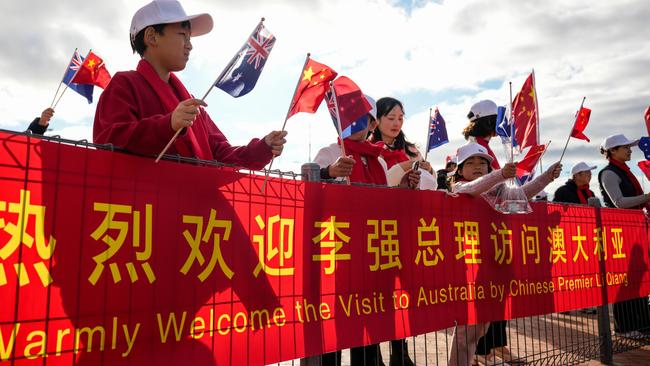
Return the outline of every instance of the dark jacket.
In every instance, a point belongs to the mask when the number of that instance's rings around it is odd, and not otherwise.
[[[603,172],[608,170],[612,171],[620,178],[621,182],[619,186],[623,197],[630,197],[637,196],[638,194],[634,185],[630,180],[627,175],[625,171],[618,167],[609,163],[607,166],[600,171],[598,177],[600,190],[606,207],[616,208],[616,207],[604,188],[602,181],[602,176]]]
[[[557,189],[554,194],[553,202],[560,203],[564,203],[583,204],[580,200],[578,193],[578,187],[576,183],[570,178],[565,184]],[[586,200],[590,197],[594,197],[594,192],[587,188],[587,189],[581,191]]]
[[[32,132],[34,134],[43,135],[46,131],[49,125],[43,126],[42,127],[39,123],[40,121],[40,117],[36,117],[30,124],[28,128],[28,130]]]

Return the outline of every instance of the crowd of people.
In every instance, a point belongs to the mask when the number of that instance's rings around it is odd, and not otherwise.
[[[286,139],[286,131],[273,131],[262,137],[253,139],[245,146],[232,146],[205,110],[206,102],[192,97],[174,73],[185,69],[192,47],[191,38],[210,32],[213,24],[210,15],[187,16],[179,2],[169,1],[162,9],[155,1],[138,10],[133,17],[130,32],[132,49],[142,57],[135,71],[117,72],[100,97],[95,116],[93,135],[95,143],[113,145],[138,154],[157,155],[178,131],[182,131],[171,147],[169,153],[232,164],[251,169],[261,169],[282,152]],[[500,164],[490,146],[490,139],[496,135],[497,104],[489,100],[478,101],[469,109],[467,127],[462,131],[467,143],[458,147],[456,156],[446,158],[444,169],[435,171],[414,144],[407,139],[402,128],[406,111],[402,102],[392,97],[384,97],[377,100],[366,96],[373,109],[356,123],[351,135],[319,150],[315,159],[322,179],[333,179],[406,189],[439,190],[480,198],[484,193],[516,176],[516,165],[511,162]],[[606,138],[599,147],[607,165],[597,174],[600,193],[606,207],[633,209],[649,209],[650,193],[644,193],[639,182],[626,163],[631,159],[632,147],[638,145],[638,140],[630,140],[620,133]],[[517,357],[507,349],[506,320],[492,323],[458,327],[455,332],[448,359],[450,365],[472,365],[479,359],[497,356],[512,363]],[[589,188],[595,164],[580,161],[570,170],[571,178],[554,193],[552,202],[585,205],[595,194]],[[646,299],[636,299],[614,304],[615,331],[626,334],[650,329],[650,312]],[[560,175],[563,166],[558,162],[521,187],[527,199],[532,199]],[[352,365],[379,365],[383,363],[378,344],[351,349]],[[404,340],[391,341],[390,365],[413,365]],[[28,126],[33,134],[44,134],[54,114],[54,109],[48,108]],[[340,351],[318,357],[318,363],[324,365],[341,365]],[[644,115],[650,124],[650,106]]]

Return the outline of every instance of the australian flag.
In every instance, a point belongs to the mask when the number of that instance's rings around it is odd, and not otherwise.
[[[513,136],[513,133],[515,130],[514,120],[509,120],[506,114],[506,107],[500,105],[497,109],[496,134],[501,137],[502,143],[510,143],[511,138],[512,140],[513,146],[517,146],[516,140]]]
[[[349,126],[348,126],[341,131],[342,137],[344,140],[353,134],[363,130],[368,126],[369,122],[369,118],[367,113],[353,121]],[[325,99],[331,117],[335,128],[338,132],[337,114],[336,105],[330,88],[325,94]]]
[[[69,88],[75,91],[86,98],[89,104],[93,102],[93,92],[94,86],[91,84],[82,84],[72,83],[71,81],[83,63],[84,57],[80,55],[76,49],[62,81],[67,84]]]
[[[646,159],[646,160],[650,160],[650,137],[642,137],[639,142],[639,147],[642,151],[643,152]]]
[[[260,22],[247,41],[237,54],[233,58],[225,69],[215,83],[216,87],[221,89],[234,97],[240,97],[250,92],[254,87],[261,73],[267,59],[275,43],[276,38],[265,28],[262,22]]]
[[[433,116],[430,117],[429,133],[428,144],[428,151],[429,151],[444,144],[449,142],[446,127],[445,121],[439,112],[438,108],[436,108]]]

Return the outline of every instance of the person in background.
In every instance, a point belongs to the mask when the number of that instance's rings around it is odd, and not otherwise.
[[[587,205],[589,197],[595,197],[594,192],[589,189],[589,185],[591,180],[592,175],[591,171],[597,168],[595,166],[591,166],[586,163],[581,161],[574,165],[571,170],[571,178],[563,185],[556,190],[554,194],[553,202],[560,203],[567,203]]]
[[[403,106],[399,100],[389,97],[385,97],[378,100],[376,104],[377,108],[377,127],[373,132],[370,138],[373,143],[382,143],[384,149],[382,152],[382,157],[386,162],[388,170],[387,177],[389,186],[394,186],[398,185],[404,174],[412,168],[417,161],[421,174],[419,188],[425,190],[435,190],[437,186],[437,180],[433,175],[433,170],[429,162],[425,161],[415,145],[407,140],[402,129],[405,114]]]
[[[446,164],[444,169],[437,170],[437,189],[440,190],[451,191],[451,177],[457,166],[455,158],[448,156],[446,160]]]
[[[639,140],[630,140],[621,134],[607,136],[601,145],[600,150],[609,163],[598,173],[599,186],[606,207],[647,210],[650,199],[650,194],[645,194],[639,182],[626,164],[631,158],[631,146],[638,146]],[[641,336],[640,330],[646,332],[650,330],[650,311],[647,298],[638,298],[614,303],[613,309],[615,324],[615,332],[633,338]]]
[[[34,134],[43,135],[47,130],[49,126],[49,123],[54,114],[54,110],[51,108],[47,108],[42,111],[41,116],[34,119],[30,124],[27,129],[29,131]]]
[[[492,158],[492,169],[499,169],[500,166],[494,153],[489,146],[490,139],[496,135],[497,104],[490,100],[483,100],[473,104],[467,116],[470,121],[463,131],[463,134],[466,140],[470,142],[474,142],[484,147]]]

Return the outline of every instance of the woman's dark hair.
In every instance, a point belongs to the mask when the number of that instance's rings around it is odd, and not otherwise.
[[[459,180],[463,179],[461,174],[460,173],[464,165],[465,161],[461,162],[463,163],[457,165],[457,168],[453,176],[453,181],[456,182],[461,181]],[[492,167],[488,159],[481,157],[487,164],[488,168],[488,174],[492,172]]]
[[[403,104],[397,99],[389,97],[383,97],[376,101],[377,117],[378,122],[382,117],[388,115],[397,105],[404,112]],[[415,149],[415,144],[411,143],[407,141],[404,133],[401,129],[394,142],[393,147],[389,146],[389,149],[394,150],[404,150],[409,157],[416,157],[417,153],[410,150]],[[378,127],[372,132],[372,141],[377,142],[382,140],[381,132]]]
[[[470,121],[463,131],[463,134],[466,140],[469,136],[478,137],[483,137],[492,136],[495,134],[496,126],[496,115],[490,115],[492,116],[480,117],[473,121]]]
[[[606,150],[602,147],[600,147],[600,153],[603,155],[605,155],[606,159],[610,159],[612,154],[612,150],[614,150],[618,148],[618,146],[607,150]]]
[[[144,42],[144,35],[147,28],[152,27],[157,34],[163,35],[164,28],[169,24],[156,24],[143,28],[131,41],[131,45],[133,52],[137,52],[142,58],[146,49],[146,45]],[[181,27],[185,29],[191,30],[191,25],[189,21],[185,21],[181,23]]]

